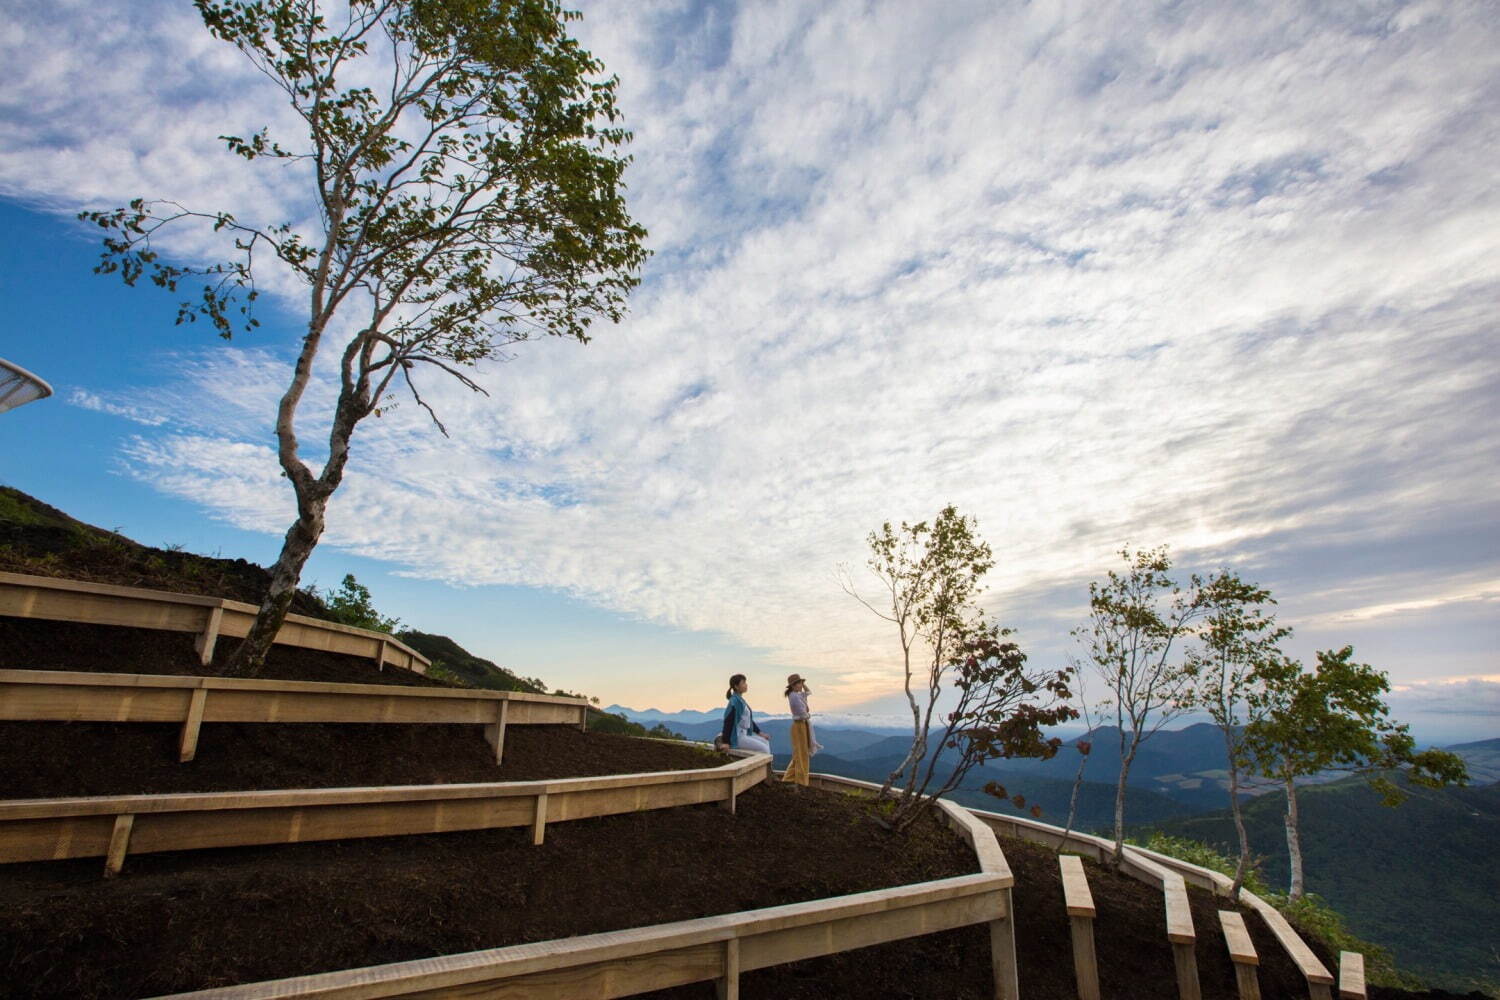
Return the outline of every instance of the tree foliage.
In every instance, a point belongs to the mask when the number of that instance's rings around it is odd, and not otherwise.
[[[204,318],[224,338],[253,325],[257,277],[268,256],[308,288],[305,331],[276,420],[278,459],[296,495],[298,509],[258,618],[236,661],[241,673],[255,673],[283,617],[302,565],[322,533],[327,500],[342,481],[353,431],[360,420],[395,406],[393,394],[404,389],[446,435],[446,430],[418,388],[419,373],[430,370],[483,393],[468,371],[516,342],[543,335],[586,341],[595,319],[619,320],[646,254],[643,228],[630,219],[622,193],[627,131],[620,125],[613,77],[567,33],[568,14],[553,0],[353,0],[327,16],[317,0],[194,0],[209,32],[239,50],[280,89],[304,127],[298,135],[221,136],[229,152],[252,162],[266,159],[299,172],[316,207],[313,224],[242,220],[225,211],[194,210],[172,201],[133,200],[126,208],[82,213],[106,232],[100,271],[178,291],[195,284],[200,294],[181,303],[178,322]],[[316,471],[302,459],[294,421],[326,337],[335,339],[338,384],[325,463]],[[164,228],[204,223],[231,243],[230,259],[201,266],[167,261],[155,244]]]
[[[1270,607],[1275,604],[1269,590],[1244,581],[1226,568],[1207,581],[1200,595],[1206,614],[1196,632],[1198,646],[1188,652],[1187,666],[1196,681],[1188,704],[1207,713],[1223,735],[1229,778],[1228,797],[1238,840],[1239,853],[1231,894],[1236,898],[1254,861],[1240,803],[1240,777],[1248,765],[1245,743],[1246,725],[1263,717],[1262,674],[1282,660],[1279,645],[1292,631],[1277,625]]]
[[[393,633],[400,622],[398,618],[382,616],[375,608],[368,588],[358,582],[352,574],[346,574],[339,589],[328,593],[324,598],[332,620],[351,626],[389,633]]]
[[[1120,857],[1124,839],[1125,792],[1130,768],[1142,744],[1169,722],[1188,709],[1195,677],[1184,652],[1184,643],[1191,638],[1193,623],[1206,612],[1202,581],[1194,575],[1185,591],[1170,577],[1171,560],[1165,547],[1152,550],[1121,550],[1125,571],[1110,570],[1104,582],[1090,582],[1090,612],[1087,624],[1071,633],[1083,648],[1083,661],[1103,680],[1109,698],[1100,706],[1113,714],[1118,733],[1121,766],[1116,785],[1114,833],[1116,858]]]
[[[1299,661],[1283,658],[1267,664],[1258,672],[1262,687],[1250,696],[1257,716],[1246,729],[1244,743],[1248,758],[1262,775],[1281,782],[1286,796],[1286,828],[1291,871],[1289,896],[1295,900],[1306,893],[1299,836],[1296,791],[1297,780],[1334,769],[1366,774],[1386,805],[1399,805],[1406,795],[1386,772],[1399,771],[1417,785],[1436,787],[1468,781],[1465,765],[1457,755],[1436,749],[1418,750],[1408,726],[1392,721],[1384,698],[1390,687],[1385,673],[1354,660],[1351,645],[1336,651],[1318,651],[1315,670],[1307,671]]]
[[[892,816],[893,827],[902,828],[956,787],[973,768],[993,759],[1019,756],[1052,757],[1061,741],[1043,735],[1043,728],[1074,718],[1067,682],[1070,672],[1030,669],[1010,630],[986,618],[977,605],[983,577],[993,565],[992,550],[977,534],[975,522],[949,505],[931,522],[885,524],[867,537],[871,553],[867,565],[886,591],[879,607],[862,599],[846,577],[843,588],[881,618],[896,625],[903,665],[903,689],[913,717],[913,741],[901,764],[888,775],[880,794],[885,797],[899,781],[901,787]],[[940,714],[939,702],[947,690],[952,710]],[[1004,796],[1004,790],[991,784],[990,793]]]

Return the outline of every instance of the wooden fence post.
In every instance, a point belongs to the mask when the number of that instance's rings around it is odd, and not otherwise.
[[[179,745],[179,762],[187,762],[194,759],[206,701],[207,689],[201,685],[193,689],[190,698],[186,717],[182,726]]]
[[[1364,961],[1362,953],[1344,951],[1340,953],[1339,970],[1339,1000],[1366,1000],[1367,994],[1365,980]]]
[[[535,803],[535,811],[532,829],[532,845],[540,845],[544,842],[547,807],[547,793],[543,792],[537,795]]]
[[[1162,869],[1162,886],[1167,918],[1168,938],[1173,950],[1179,1000],[1202,1000],[1195,952],[1196,938],[1185,882],[1180,874]]]
[[[728,793],[726,798],[720,801],[720,806],[732,815],[736,813],[736,779],[732,774],[727,780],[727,785]]]
[[[105,864],[105,878],[111,878],[119,873],[128,850],[129,841],[133,827],[134,814],[125,814],[117,817],[114,824]]]
[[[1004,918],[990,922],[991,957],[994,980],[994,995],[997,1000],[1019,1000],[1018,967],[1014,931],[1013,890],[1005,887],[1002,892],[1006,914]]]
[[[499,700],[496,712],[496,721],[486,726],[484,731],[485,739],[495,748],[495,761],[498,766],[502,761],[507,718],[509,699]]]
[[[210,608],[204,630],[195,641],[195,646],[199,654],[201,665],[206,666],[210,665],[213,659],[216,642],[221,628],[223,615],[223,607],[221,603]]]
[[[1219,917],[1231,959],[1235,968],[1239,1000],[1260,1000],[1257,969],[1258,956],[1241,914],[1235,911],[1219,911]]]
[[[1059,859],[1067,912],[1070,920],[1073,953],[1079,1000],[1100,1000],[1100,993],[1093,925],[1096,912],[1081,859],[1074,855],[1060,855]]]
[[[716,981],[715,985],[718,1000],[739,1000],[739,977],[740,967],[738,938],[732,937],[725,941],[724,958],[725,971],[723,977]]]

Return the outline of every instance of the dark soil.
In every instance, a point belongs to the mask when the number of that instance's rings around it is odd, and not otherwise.
[[[645,925],[828,897],[975,872],[973,853],[951,833],[929,822],[894,840],[855,799],[770,782],[742,793],[736,816],[714,806],[680,808],[550,825],[544,846],[531,847],[526,831],[510,830],[130,857],[120,878],[104,882],[97,860],[0,866],[0,980],[15,997],[133,997],[341,969]],[[777,971],[774,996],[944,997],[987,996],[988,962],[983,929],[938,936],[917,948],[904,944],[841,957],[842,975],[816,962]],[[762,995],[759,975],[747,977],[746,997]]]
[[[240,640],[222,638],[216,643],[214,661],[205,668],[199,661],[192,634],[186,633],[0,616],[0,668],[155,674],[182,676],[223,676],[230,657],[240,644]],[[374,659],[286,646],[273,646],[259,676],[267,679],[439,687],[454,686],[392,665],[377,671]]]
[[[578,730],[575,726],[508,726],[503,764],[498,767],[480,726],[399,724],[204,724],[195,761],[177,763],[178,726],[174,724],[0,722],[0,799],[184,792],[535,780],[716,767],[732,759],[700,747]]]

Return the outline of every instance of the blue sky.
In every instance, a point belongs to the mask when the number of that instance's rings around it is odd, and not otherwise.
[[[425,386],[455,436],[446,442],[409,406],[365,428],[307,579],[326,587],[353,570],[387,611],[525,673],[637,707],[711,707],[731,669],[748,672],[768,695],[790,669],[814,676],[824,708],[884,715],[898,684],[892,638],[837,587],[838,566],[861,567],[863,537],[883,520],[928,518],[948,501],[973,514],[1000,556],[987,602],[1043,662],[1061,661],[1094,579],[1123,545],[1170,544],[1185,569],[1232,566],[1275,590],[1299,655],[1348,642],[1400,685],[1394,704],[1433,736],[1500,736],[1500,421],[1495,303],[1500,297],[1500,200],[1490,154],[1500,140],[1500,15],[1487,3],[1119,5],[699,4],[583,5],[582,39],[621,79],[621,103],[636,136],[629,197],[656,250],[626,321],[586,346],[537,342],[480,374],[490,399],[433,381]],[[171,296],[90,274],[96,249],[71,214],[147,194],[265,221],[304,222],[309,206],[296,173],[234,160],[213,137],[291,125],[274,92],[179,5],[154,0],[108,11],[78,1],[6,16],[0,54],[15,76],[0,99],[0,354],[49,378],[58,396],[0,417],[0,480],[143,541],[269,561],[292,511],[269,448],[271,416],[296,336],[296,287],[273,278],[265,328],[225,345],[202,327],[174,327]],[[207,259],[211,238],[186,231],[169,249],[184,259]]]

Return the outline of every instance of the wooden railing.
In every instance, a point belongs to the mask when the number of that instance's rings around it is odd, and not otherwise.
[[[434,958],[176,995],[172,1000],[263,1000],[270,998],[315,997],[321,1000],[369,1000],[393,997],[479,996],[555,1000],[580,997],[613,998],[697,982],[716,981],[720,997],[739,1000],[739,977],[743,972],[976,924],[989,924],[996,998],[1018,1000],[1011,894],[1014,879],[994,834],[966,810],[943,803],[943,817],[974,849],[981,873],[851,895],[646,927]],[[756,755],[768,767],[770,758]]]
[[[0,801],[0,863],[104,856],[106,874],[118,873],[127,854],[446,832],[508,827],[530,827],[533,843],[541,843],[549,823],[716,801],[732,811],[737,795],[770,774],[771,756],[756,754],[715,768],[542,781],[39,799]]]
[[[390,723],[481,724],[499,762],[503,753],[505,727],[511,724],[586,724],[588,707],[585,699],[524,693],[451,688],[214,677],[0,669],[0,721],[83,721],[180,723],[179,760],[186,761],[194,757],[203,723],[234,722],[265,723]]]
[[[1333,977],[1281,913],[1272,905],[1243,887],[1239,900],[1258,914],[1307,982],[1310,1000],[1330,1000]],[[1073,831],[1064,832],[1061,828],[1021,817],[977,810],[972,811],[999,832],[1084,854],[1102,862],[1114,856],[1112,841]],[[1234,880],[1220,873],[1140,847],[1126,844],[1121,871],[1153,883],[1158,878],[1153,869],[1174,873],[1185,881],[1227,897]],[[1351,997],[1363,996],[1362,992],[1356,993],[1351,985]],[[1357,988],[1363,990],[1363,981],[1360,977]]]
[[[0,572],[0,616],[8,616],[194,633],[201,664],[211,663],[216,643],[220,636],[241,638],[247,635],[259,609],[253,605],[225,599],[156,591],[83,581]],[[370,658],[379,669],[387,663],[425,674],[431,661],[389,634],[289,613],[274,641],[280,644]]]

